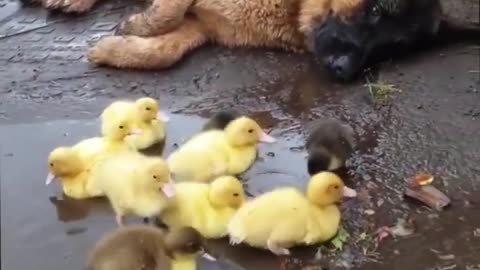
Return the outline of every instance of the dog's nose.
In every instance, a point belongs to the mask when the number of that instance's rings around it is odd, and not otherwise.
[[[329,59],[328,63],[328,67],[335,77],[342,78],[346,77],[348,72],[347,73],[349,62],[349,60],[347,56],[340,56],[335,58]]]

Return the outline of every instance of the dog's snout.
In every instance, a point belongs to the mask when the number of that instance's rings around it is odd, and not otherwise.
[[[329,57],[326,59],[326,63],[325,63],[327,68],[332,74],[333,75],[338,78],[343,79],[349,76],[350,62],[349,58],[346,56],[340,56],[336,57]]]

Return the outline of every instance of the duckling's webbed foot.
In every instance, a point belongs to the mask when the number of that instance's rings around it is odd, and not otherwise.
[[[232,245],[240,245],[238,244],[242,243],[242,239],[230,236],[229,243]]]
[[[269,250],[273,253],[278,256],[285,255],[287,256],[290,255],[290,251],[288,249],[280,247],[278,244],[270,240],[267,241],[267,246]]]

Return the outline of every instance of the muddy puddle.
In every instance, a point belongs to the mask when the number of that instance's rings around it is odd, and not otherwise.
[[[319,269],[313,265],[327,265],[334,269],[349,267],[356,269],[438,269],[423,266],[447,267],[454,265],[474,267],[480,251],[480,223],[479,192],[457,193],[453,196],[454,207],[443,213],[437,213],[413,202],[406,202],[388,187],[381,187],[381,182],[371,181],[365,171],[372,171],[376,166],[361,165],[367,156],[375,156],[371,142],[377,140],[365,129],[359,141],[361,151],[355,154],[350,171],[340,172],[348,184],[354,185],[361,194],[360,198],[346,202],[342,205],[346,227],[355,243],[347,245],[343,251],[336,253],[334,260],[322,261],[316,248],[295,248],[291,258],[275,257],[267,252],[242,246],[230,247],[226,240],[210,241],[211,252],[220,259],[215,263],[199,260],[201,270],[258,269]],[[79,201],[63,197],[59,185],[45,187],[44,182],[46,174],[45,158],[55,146],[72,144],[81,139],[93,136],[97,133],[99,122],[95,120],[62,120],[49,122],[4,125],[0,127],[1,153],[1,191],[2,269],[82,269],[86,252],[103,233],[115,228],[114,216],[107,202],[101,199]],[[258,162],[242,177],[247,192],[252,195],[259,194],[277,186],[293,185],[303,189],[308,180],[303,149],[304,138],[302,132],[285,129],[271,128],[277,125],[272,117],[261,113],[255,116],[263,126],[269,126],[270,134],[278,139],[277,144],[261,144]],[[370,235],[379,225],[389,225],[406,213],[417,221],[418,229],[406,239],[384,240],[378,249],[365,239],[359,239],[358,235]],[[205,118],[171,113],[172,118],[168,125],[168,134],[163,157],[201,128]],[[372,207],[372,201],[377,213],[371,216],[364,213],[365,209]],[[129,223],[142,222],[131,217]]]
[[[103,233],[115,228],[114,215],[105,199],[83,200],[74,200],[63,196],[59,185],[44,186],[46,172],[45,159],[51,149],[56,146],[73,144],[81,139],[95,136],[99,124],[97,120],[61,121],[1,126],[0,130],[1,148],[1,195],[2,269],[81,269],[87,251]],[[291,153],[289,143],[280,138],[280,143],[272,146],[262,145],[259,162],[243,177],[246,187],[250,194],[256,194],[266,191],[274,185],[294,185],[303,188],[307,179],[303,153]],[[169,153],[178,145],[200,129],[205,120],[199,117],[175,115],[174,113],[168,127],[168,136],[164,153]],[[233,264],[233,260],[221,260],[215,263],[200,260],[200,269],[244,269]],[[225,240],[212,244],[213,253],[220,255],[219,251],[224,251]],[[131,223],[142,221],[132,218],[127,221]],[[290,164],[288,168],[284,167],[286,163]],[[242,255],[250,252],[241,252]],[[272,132],[273,137],[277,134]]]

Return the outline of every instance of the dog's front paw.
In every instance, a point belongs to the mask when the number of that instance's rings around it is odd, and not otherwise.
[[[139,38],[134,36],[109,36],[101,38],[92,48],[90,48],[87,53],[87,57],[90,62],[97,65],[106,65],[121,68],[133,67],[137,61],[138,50],[142,48],[142,44],[139,42]]]
[[[94,0],[64,0],[64,5],[62,9],[64,12],[71,13],[84,13],[90,10],[95,2]]]
[[[43,0],[43,6],[48,9],[55,10],[62,10],[63,12],[70,13],[84,13],[90,10],[93,5],[95,2],[95,0]]]
[[[97,44],[90,48],[87,53],[87,57],[90,62],[98,65],[105,64],[109,64],[116,59],[113,59],[117,53],[116,51],[120,48],[117,46],[122,46],[123,40],[126,38],[119,36],[107,36],[109,37],[104,37],[99,40]]]

